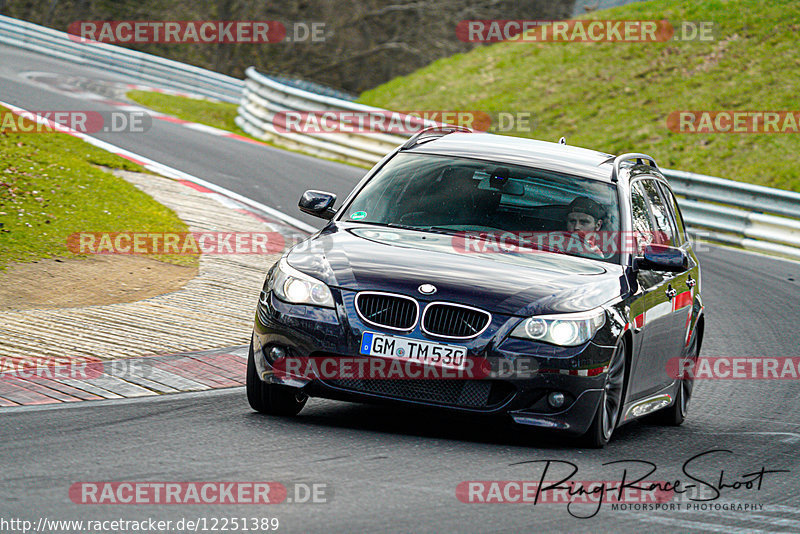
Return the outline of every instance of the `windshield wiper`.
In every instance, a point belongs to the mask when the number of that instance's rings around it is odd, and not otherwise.
[[[442,227],[413,226],[390,222],[357,221],[358,223],[393,228],[404,229],[425,232],[437,233],[451,235],[461,231]]]
[[[449,228],[437,226],[433,226],[424,228],[422,228],[426,231],[448,235],[454,235],[465,232],[464,230],[460,230]]]
[[[454,235],[460,232],[460,230],[458,230],[442,227],[433,226],[429,227],[425,226],[411,226],[394,223],[386,223],[387,226],[394,228],[398,228],[426,232],[448,235]]]
[[[346,221],[348,222],[378,226],[384,227],[399,228],[407,229],[418,230],[419,228],[408,226],[401,225],[394,223],[381,222],[367,221],[357,220],[359,221]]]

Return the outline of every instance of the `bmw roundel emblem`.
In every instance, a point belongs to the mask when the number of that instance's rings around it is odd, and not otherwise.
[[[434,285],[430,284],[423,284],[418,287],[418,291],[423,294],[427,295],[434,294],[437,290],[437,289]]]

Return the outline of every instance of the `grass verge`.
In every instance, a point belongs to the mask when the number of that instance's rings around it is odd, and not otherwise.
[[[126,231],[149,232],[179,232],[188,230],[186,224],[172,211],[124,180],[97,167],[142,171],[138,165],[63,133],[20,133],[4,130],[0,134],[0,236],[0,270],[12,262],[29,262],[51,257],[80,257],[70,252],[66,245],[68,236],[76,232],[103,232]],[[197,265],[196,256],[152,256],[159,260],[182,265]],[[9,113],[3,107],[0,113]]]
[[[215,102],[160,93],[136,90],[127,92],[126,96],[131,100],[158,112],[164,113],[185,120],[214,127],[252,139],[283,150],[301,154],[306,154],[302,151],[286,147],[266,139],[255,137],[236,126],[235,119],[238,114],[238,105],[224,102]],[[320,158],[330,161],[362,167],[343,160],[332,158]]]
[[[361,95],[361,103],[396,110],[472,110],[488,112],[496,122],[501,113],[530,112],[534,128],[507,134],[554,141],[565,135],[569,144],[612,153],[645,152],[654,156],[661,166],[781,188],[800,191],[800,174],[795,156],[800,150],[800,134],[703,134],[675,133],[667,128],[666,118],[675,110],[798,111],[797,85],[792,74],[800,68],[800,49],[797,45],[800,13],[794,0],[777,0],[767,3],[756,0],[699,0],[692,2],[657,0],[596,12],[580,18],[607,20],[670,20],[674,25],[684,21],[712,21],[714,40],[652,43],[499,43],[437,61],[407,76],[399,77]]]
[[[238,127],[235,123],[238,105],[233,103],[202,100],[154,92],[136,90],[127,92],[126,96],[133,101],[156,111],[182,119],[214,127],[248,137],[253,138]]]

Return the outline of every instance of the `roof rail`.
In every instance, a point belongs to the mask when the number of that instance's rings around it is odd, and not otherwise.
[[[401,149],[403,150],[408,149],[422,142],[429,141],[455,132],[474,133],[470,129],[462,126],[440,125],[426,127],[418,132],[402,145]]]
[[[647,161],[649,165],[660,172],[660,170],[657,165],[655,159],[648,155],[639,153],[627,153],[616,157],[610,158],[602,162],[600,165],[613,161],[613,165],[611,177],[612,182],[618,182],[619,171],[621,164],[625,161],[633,159],[637,160],[637,164],[643,165],[645,160]]]

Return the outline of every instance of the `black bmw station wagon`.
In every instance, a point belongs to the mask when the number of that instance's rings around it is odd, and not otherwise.
[[[652,157],[642,154],[611,155],[563,144],[435,127],[418,133],[371,169],[337,210],[333,194],[309,190],[300,198],[300,210],[330,221],[321,230],[286,252],[268,273],[258,302],[247,372],[247,393],[251,408],[267,414],[296,415],[310,397],[429,406],[464,412],[510,416],[516,423],[579,435],[588,447],[603,447],[619,425],[644,416],[675,426],[684,421],[692,391],[692,377],[678,372],[698,357],[704,329],[699,266],[673,192]]]

